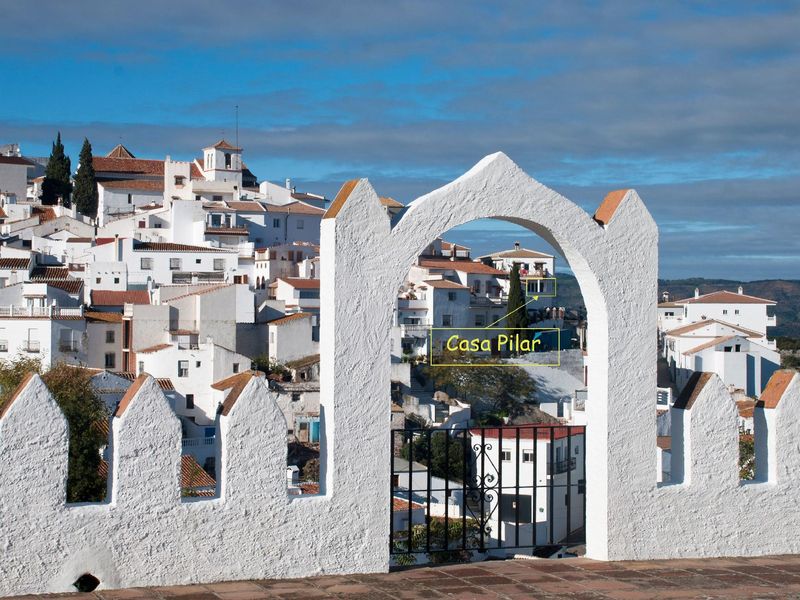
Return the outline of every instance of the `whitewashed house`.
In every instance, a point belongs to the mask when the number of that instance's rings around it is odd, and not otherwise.
[[[269,335],[268,344],[268,353],[270,360],[282,364],[318,354],[318,343],[312,339],[313,321],[314,315],[303,312],[290,314],[268,322],[267,326]]]

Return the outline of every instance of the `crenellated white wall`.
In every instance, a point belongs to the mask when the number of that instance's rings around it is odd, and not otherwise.
[[[762,396],[763,406],[756,410],[757,467],[762,480],[744,485],[737,480],[736,407],[718,379],[708,376],[688,400],[673,407],[673,470],[684,475],[681,483],[656,484],[657,456],[653,449],[656,420],[653,404],[656,388],[657,227],[636,193],[628,189],[610,193],[593,218],[578,206],[530,178],[503,153],[488,156],[457,180],[420,198],[390,218],[367,180],[347,182],[321,223],[320,378],[322,496],[289,497],[286,488],[286,422],[262,379],[252,378],[218,416],[221,440],[219,498],[181,500],[179,488],[180,424],[153,379],[139,378],[123,399],[112,426],[112,492],[107,504],[64,505],[68,431],[63,417],[37,375],[27,380],[0,416],[0,595],[70,591],[72,582],[85,571],[95,574],[106,588],[345,573],[385,572],[389,567],[390,477],[390,338],[397,287],[422,250],[449,229],[481,217],[511,221],[538,233],[565,257],[576,276],[588,310],[588,398],[586,402],[587,555],[598,560],[767,554],[800,551],[800,513],[796,509],[800,488],[800,376],[779,371]]]

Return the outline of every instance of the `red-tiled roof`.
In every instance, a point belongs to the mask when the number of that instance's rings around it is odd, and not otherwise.
[[[211,146],[210,147],[221,149],[233,150],[237,151],[241,151],[241,149],[234,146],[224,139],[220,139],[220,140]]]
[[[121,306],[125,304],[150,304],[150,298],[148,290],[127,290],[123,291],[103,290],[92,290],[91,295],[91,306]]]
[[[7,164],[25,166],[34,166],[34,163],[26,159],[21,157],[11,156],[6,156],[0,155],[0,164]]]
[[[279,206],[268,204],[266,207],[267,212],[272,213],[299,214],[321,216],[325,214],[325,210],[305,203],[300,201],[296,201],[288,204]]]
[[[156,345],[136,350],[136,354],[145,354],[154,353],[172,347],[172,344],[166,343]]]
[[[230,208],[237,211],[243,211],[264,212],[265,210],[261,203],[254,201],[227,201],[225,204]]]
[[[340,189],[333,201],[324,214],[324,218],[335,218],[359,182],[359,179],[353,179],[345,182]]]
[[[93,322],[122,323],[122,313],[111,312],[85,311],[84,316],[87,321]]]
[[[111,157],[93,157],[93,165],[97,175],[101,179],[105,177],[105,173],[121,173],[145,175],[155,177],[159,176],[163,178],[164,172],[164,161],[156,159],[121,158]]]
[[[389,208],[401,208],[405,206],[403,204],[390,197],[378,197],[382,205]]]
[[[299,312],[272,320],[268,321],[268,325],[276,326],[280,326],[299,319],[308,318],[312,317],[311,313]]]
[[[136,157],[123,145],[118,143],[106,156],[108,158],[126,158],[131,159]],[[93,157],[93,164],[96,159],[98,157]]]
[[[706,319],[667,331],[665,335],[676,336],[681,336],[685,334],[715,323],[721,325],[728,327],[747,334],[747,337],[763,337],[763,335],[759,332],[715,319]]]
[[[27,269],[30,259],[26,258],[0,258],[0,269]]]
[[[227,416],[235,404],[243,390],[252,378],[256,376],[256,372],[249,371],[238,375],[239,375],[231,390],[226,397],[222,405],[220,412],[221,416]]]
[[[45,283],[51,287],[60,289],[71,295],[76,295],[80,293],[84,284],[82,280],[71,278],[65,279],[46,279],[37,281],[37,283]]]
[[[162,301],[162,302],[167,303],[180,299],[184,299],[189,297],[201,295],[213,292],[225,288],[230,287],[234,284],[225,283],[221,284],[217,284],[195,290],[191,292],[170,298]]]
[[[775,300],[771,300],[753,296],[731,292],[726,290],[723,290],[702,295],[698,297],[694,297],[675,301],[681,304],[702,304],[706,303],[711,304],[776,304]]]
[[[137,190],[148,191],[163,192],[164,188],[164,183],[163,179],[157,180],[127,179],[129,180],[111,180],[97,182],[103,187],[109,189]]]
[[[699,345],[684,352],[683,351],[683,355],[691,355],[701,351],[705,349],[713,347],[717,345],[731,340],[737,337],[736,335],[728,335],[726,336],[720,336],[716,337],[709,341]]]
[[[630,190],[628,189],[620,189],[608,193],[594,215],[594,220],[603,225],[607,225],[613,217],[620,205],[622,201]]]
[[[235,385],[243,380],[248,381],[254,375],[260,376],[265,374],[259,371],[252,371],[248,370],[241,373],[234,374],[211,384],[211,388],[221,391],[234,387]]]
[[[133,398],[145,382],[147,378],[147,374],[141,373],[136,379],[126,392],[118,405],[114,416],[121,417],[130,404]]]
[[[793,378],[798,372],[790,369],[786,369],[777,371],[772,375],[760,398],[760,402],[763,403],[764,408],[773,409],[777,407],[784,393],[789,386]]]
[[[277,278],[277,280],[281,280],[295,288],[300,289],[320,289],[320,279],[292,278]]]
[[[396,497],[392,497],[392,509],[394,512],[403,511],[408,511],[410,506],[414,510],[421,509],[425,507],[421,504],[413,501],[409,504],[408,500]]]
[[[215,252],[230,253],[235,251],[218,248],[203,246],[197,246],[184,244],[164,242],[134,242],[133,251],[140,251],[175,252]]]
[[[468,290],[468,287],[445,279],[439,280],[425,280],[424,284],[436,289],[451,289]]]
[[[44,279],[67,279],[69,276],[69,271],[67,267],[39,266],[33,269],[30,274],[30,279],[33,281]]]
[[[490,258],[494,257],[503,258],[539,258],[550,259],[554,256],[548,254],[523,248],[502,251],[480,258]]]
[[[216,482],[197,462],[191,455],[181,455],[181,478],[180,487],[185,488],[212,487],[216,486]]]
[[[205,231],[205,235],[223,235],[244,236],[248,236],[250,231],[245,227],[206,227]]]
[[[508,276],[506,272],[484,264],[480,262],[476,262],[468,260],[431,259],[421,259],[418,265],[429,269],[450,270],[455,270],[471,274],[482,274],[502,276]]]

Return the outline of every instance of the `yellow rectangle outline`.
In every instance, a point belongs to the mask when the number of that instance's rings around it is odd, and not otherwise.
[[[520,280],[525,282],[525,294],[526,298],[533,296],[537,296],[541,298],[553,298],[557,297],[557,277],[521,277]],[[528,281],[540,281],[544,280],[552,280],[554,283],[554,292],[552,295],[546,294],[533,294],[528,292]]]
[[[428,365],[431,367],[492,367],[520,367],[524,366],[547,367],[560,367],[560,359],[561,345],[560,334],[561,330],[558,328],[534,328],[536,327],[522,328],[488,327],[429,327]],[[557,344],[557,351],[558,361],[556,364],[546,363],[516,363],[512,364],[504,363],[477,364],[471,363],[433,363],[432,358],[432,332],[441,330],[468,330],[491,331],[495,330],[508,331],[522,330],[545,331],[556,331],[558,339]]]

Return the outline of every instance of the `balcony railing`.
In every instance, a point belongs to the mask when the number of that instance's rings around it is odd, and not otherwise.
[[[40,317],[53,318],[73,316],[83,316],[83,307],[67,307],[69,308],[54,306],[18,306],[9,305],[5,306],[0,306],[0,317]]]
[[[77,352],[80,347],[78,340],[63,340],[59,342],[59,352]]]
[[[41,342],[37,341],[28,340],[23,342],[22,347],[23,351],[31,353],[40,353],[40,343]]]
[[[213,446],[215,443],[215,437],[213,436],[211,437],[185,438],[182,439],[182,447],[187,448],[192,447]]]

